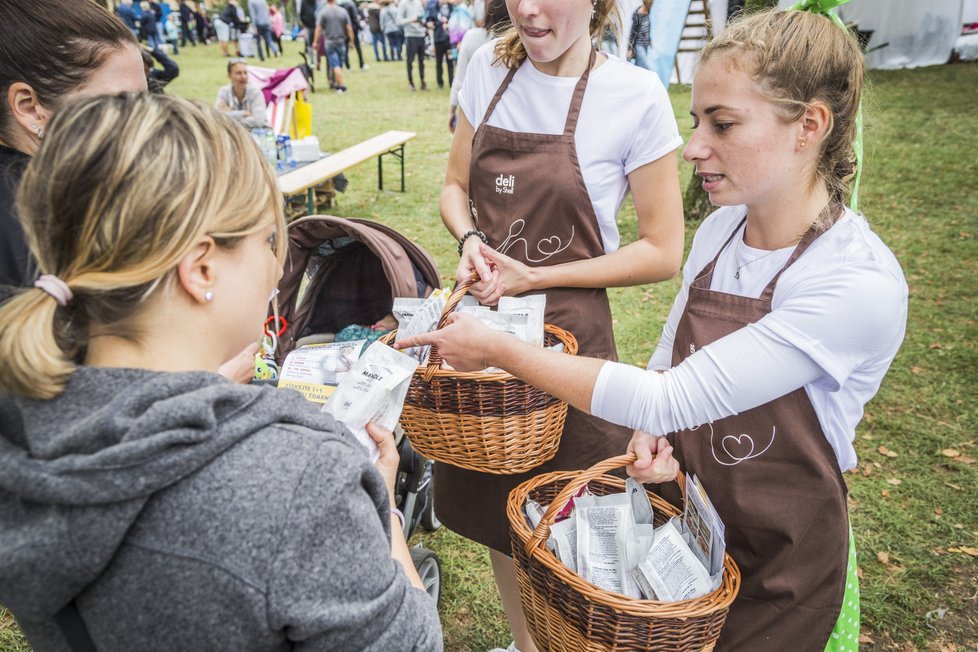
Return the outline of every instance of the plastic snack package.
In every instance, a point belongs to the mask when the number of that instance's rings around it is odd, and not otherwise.
[[[373,422],[389,430],[393,430],[398,421],[413,373],[418,368],[418,361],[413,357],[395,350],[379,342],[375,342],[364,353],[342,379],[322,410],[347,426],[356,437],[368,450],[373,462],[380,455],[377,447],[365,429],[367,423]]]
[[[435,289],[407,319],[407,315],[414,304],[399,303],[396,299],[392,311],[400,324],[395,338],[396,342],[418,335],[429,332],[436,329],[451,292],[449,288]],[[426,363],[431,346],[422,347],[412,347],[403,351],[414,358],[421,364]]]
[[[627,569],[626,543],[635,537],[635,525],[630,497],[623,493],[600,496],[583,496],[575,500],[575,514],[577,518],[577,557],[578,573],[587,581],[603,589],[632,597],[641,597],[641,589]]]
[[[345,374],[354,366],[360,355],[366,340],[349,341],[305,346],[294,350],[287,355],[279,375],[278,387],[294,389],[303,394],[307,400],[318,403],[325,403]]]
[[[526,328],[526,341],[530,342],[542,347],[544,343],[544,321],[546,306],[546,296],[541,294],[518,297],[505,296],[500,298],[497,309],[499,313],[524,315],[527,319]]]

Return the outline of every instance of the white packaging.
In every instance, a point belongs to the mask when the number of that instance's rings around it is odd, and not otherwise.
[[[435,330],[452,291],[446,287],[432,292],[415,311],[407,322],[406,326],[399,325],[395,341],[398,342],[408,338]],[[426,363],[431,346],[405,348],[405,353],[415,358],[421,364]],[[402,316],[399,320],[399,324],[403,324],[402,319],[407,319],[407,313],[411,307],[407,304],[399,304]],[[399,312],[394,312],[396,318]]]
[[[373,422],[389,430],[393,430],[397,424],[412,376],[418,365],[418,361],[380,342],[374,342],[364,353],[344,377],[322,410],[347,426],[357,438],[368,450],[373,462],[380,455],[377,447],[365,429],[367,423]]]
[[[577,547],[577,519],[575,510],[569,517],[552,525],[550,529],[550,537],[547,544],[553,543],[551,548],[562,563],[575,573],[579,572],[577,561],[578,556]]]
[[[292,149],[294,158],[298,161],[303,162],[309,162],[319,160],[320,156],[320,145],[317,136],[308,136],[302,139],[292,141]]]
[[[278,387],[294,389],[303,394],[307,400],[323,404],[333,392],[342,378],[353,366],[359,357],[366,340],[357,340],[305,346],[294,350],[288,354],[283,364],[279,377]]]
[[[499,313],[523,315],[527,318],[525,336],[525,340],[542,347],[544,343],[544,322],[546,306],[546,296],[541,294],[518,297],[505,296],[500,298],[497,307]]]
[[[600,496],[582,496],[575,500],[575,514],[577,518],[577,559],[578,573],[587,581],[605,590],[633,597],[641,597],[641,590],[627,569],[626,542],[634,538],[634,521],[630,497],[623,493]]]
[[[672,520],[655,530],[655,537],[645,559],[639,564],[634,573],[635,578],[646,594],[650,594],[662,601],[672,602],[690,599],[705,595],[710,592],[712,584],[709,574],[692,550]]]
[[[652,505],[643,484],[633,478],[629,477],[626,481],[626,492],[629,496],[631,501],[634,520],[636,524],[652,524],[654,516]]]

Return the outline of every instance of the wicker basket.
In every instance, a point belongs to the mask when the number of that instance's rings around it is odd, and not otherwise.
[[[721,587],[704,597],[673,603],[634,599],[600,589],[564,566],[545,545],[555,514],[581,486],[588,484],[592,493],[602,495],[624,491],[625,481],[603,473],[635,461],[635,454],[628,454],[603,461],[585,471],[557,472],[540,475],[517,486],[509,495],[507,509],[522,603],[532,636],[539,649],[551,651],[687,651],[712,650],[723,626],[729,608],[738,592],[741,578],[739,568],[727,554]],[[528,497],[550,507],[536,530],[530,530],[522,509]],[[680,512],[657,495],[649,493],[654,507],[656,526]],[[685,495],[685,478],[681,473],[677,481]]]
[[[500,475],[522,473],[538,466],[556,455],[567,412],[567,403],[504,372],[465,372],[443,369],[436,347],[432,347],[427,367],[419,367],[412,379],[399,420],[413,447],[425,457],[466,469]],[[545,327],[545,346],[563,343],[565,354],[576,355],[578,346],[572,334],[548,323]],[[456,288],[450,296],[438,325],[441,329],[477,276]],[[381,339],[390,344],[397,335],[395,330]]]

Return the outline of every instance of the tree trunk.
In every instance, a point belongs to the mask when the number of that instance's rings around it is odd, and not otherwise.
[[[686,220],[698,221],[703,219],[711,213],[714,207],[709,200],[708,195],[702,188],[701,180],[693,171],[684,198],[684,211]],[[747,13],[767,8],[777,7],[777,0],[745,0],[743,10]]]

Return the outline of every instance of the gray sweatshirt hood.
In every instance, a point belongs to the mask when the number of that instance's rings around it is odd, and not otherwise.
[[[150,497],[202,468],[230,447],[271,423],[302,425],[317,430],[340,431],[331,417],[320,413],[297,394],[272,388],[236,385],[216,375],[203,372],[162,373],[130,369],[81,368],[73,374],[64,393],[48,402],[17,398],[0,409],[0,602],[22,617],[50,617],[102,573]]]

